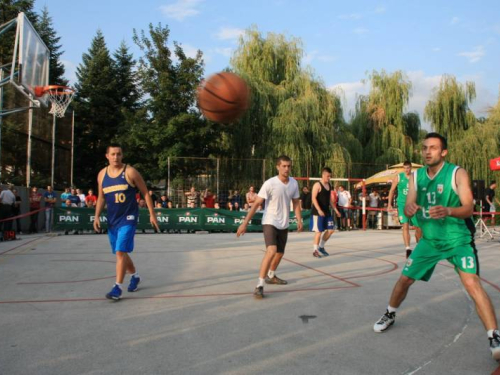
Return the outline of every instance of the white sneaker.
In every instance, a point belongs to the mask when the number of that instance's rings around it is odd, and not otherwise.
[[[389,311],[386,311],[386,312],[375,324],[373,328],[375,332],[380,333],[386,330],[392,325],[394,324],[395,320],[396,313],[395,312],[389,313]]]
[[[490,344],[490,350],[492,354],[493,359],[497,360],[498,362],[500,359],[500,337],[498,333],[498,331],[495,331],[492,338],[489,338]]]

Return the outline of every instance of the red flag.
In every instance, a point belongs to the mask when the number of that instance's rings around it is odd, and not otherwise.
[[[490,160],[490,168],[493,172],[494,171],[500,170],[500,157],[493,159]]]

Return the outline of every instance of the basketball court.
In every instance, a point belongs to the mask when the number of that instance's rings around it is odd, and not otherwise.
[[[3,338],[0,342],[1,374],[121,374],[125,373],[162,374],[253,374],[262,373],[301,374],[305,373],[364,374],[384,373],[397,374],[491,374],[499,365],[491,359],[485,332],[454,271],[445,263],[437,267],[430,283],[416,283],[400,310],[395,325],[383,334],[373,333],[373,324],[385,310],[390,292],[405,262],[400,231],[389,231],[347,232],[335,233],[327,247],[331,257],[316,259],[311,256],[312,233],[290,233],[288,249],[277,274],[290,282],[285,286],[266,286],[264,300],[255,300],[252,296],[262,255],[263,241],[261,233],[250,233],[237,240],[234,234],[138,234],[133,258],[144,281],[136,293],[125,293],[121,301],[113,302],[103,297],[114,282],[115,262],[105,235],[54,236],[25,236],[20,240],[0,244],[0,329]],[[500,314],[500,277],[495,270],[500,258],[497,242],[478,240],[483,282]]]

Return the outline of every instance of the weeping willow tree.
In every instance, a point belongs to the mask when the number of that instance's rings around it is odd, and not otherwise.
[[[406,159],[412,159],[414,151],[413,139],[420,129],[420,121],[417,114],[404,114],[410,98],[412,85],[403,72],[399,71],[389,74],[383,70],[380,72],[374,71],[367,77],[371,84],[371,89],[369,95],[358,97],[354,115],[349,128],[360,142],[363,148],[363,162],[370,163],[394,164],[402,162]]]
[[[475,124],[476,120],[474,115],[468,106],[476,97],[475,83],[471,82],[467,82],[463,85],[457,82],[455,77],[450,75],[444,75],[441,80],[439,86],[434,92],[432,99],[427,102],[424,113],[424,119],[430,122],[433,129],[437,132],[446,137],[451,141],[462,137],[463,132]]]
[[[327,162],[343,165],[343,170],[336,170],[338,175],[345,175],[350,159],[349,152],[342,146],[336,142],[336,133],[343,120],[339,97],[328,91],[323,83],[309,70],[302,67],[301,62],[303,55],[302,42],[296,38],[287,38],[283,35],[270,33],[264,38],[256,28],[251,28],[240,38],[239,46],[231,60],[233,70],[246,79],[252,89],[252,101],[251,106],[238,125],[231,130],[232,148],[242,157],[252,156],[266,158],[274,158],[281,154],[286,154],[294,160],[294,175],[318,175],[322,166]]]

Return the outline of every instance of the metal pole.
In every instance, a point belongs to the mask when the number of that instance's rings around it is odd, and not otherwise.
[[[31,154],[32,142],[31,138],[32,134],[33,116],[33,110],[30,104],[30,107],[28,111],[28,133],[27,154],[26,175],[26,183],[27,187],[30,187],[31,171]]]
[[[3,116],[1,116],[1,115],[3,111],[3,92],[4,94],[3,86],[0,86],[0,182],[2,179],[2,173],[1,154],[2,149],[1,144],[1,134],[3,122]],[[3,69],[0,69],[0,81],[3,80]]]
[[[217,177],[216,184],[217,182],[216,189],[216,194],[218,198],[219,195],[219,161],[220,161],[218,157],[217,160]]]
[[[52,134],[52,150],[51,169],[51,186],[54,187],[54,183],[55,165],[55,141],[56,121],[56,116],[57,115],[53,114]]]
[[[170,184],[170,175],[171,171],[170,162],[170,157],[168,157],[167,160],[167,190],[166,194],[169,199],[171,199]],[[173,205],[173,202],[172,203]]]
[[[74,126],[75,114],[73,110],[72,115],[72,124],[71,143],[71,163],[70,182],[70,186],[74,186],[73,182],[74,164]]]

